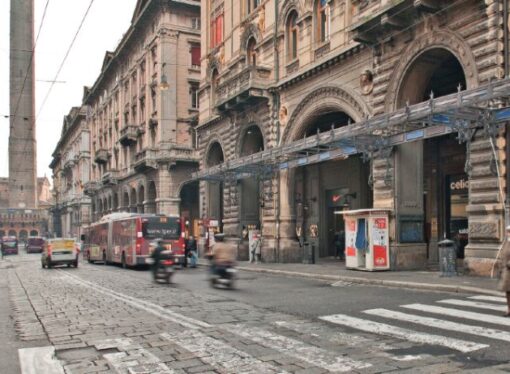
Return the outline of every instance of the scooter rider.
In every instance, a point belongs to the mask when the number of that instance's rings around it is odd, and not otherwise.
[[[152,270],[153,275],[153,279],[156,280],[156,275],[160,262],[162,258],[162,253],[166,250],[164,246],[163,245],[163,240],[161,239],[156,239],[156,244],[157,244],[155,248],[151,254],[151,258],[153,259]]]
[[[226,265],[231,266],[236,262],[236,256],[235,249],[231,246],[226,245],[223,240],[224,238],[224,234],[216,234],[215,239],[216,243],[214,245],[211,264],[211,273],[216,274],[220,268]]]

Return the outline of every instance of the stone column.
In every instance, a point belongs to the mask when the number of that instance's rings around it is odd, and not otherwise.
[[[278,256],[279,262],[297,262],[301,261],[302,253],[296,233],[295,195],[294,190],[294,180],[295,170],[282,170],[279,174],[280,179],[279,183],[280,187],[279,196],[277,196],[280,205],[279,224],[279,251]]]

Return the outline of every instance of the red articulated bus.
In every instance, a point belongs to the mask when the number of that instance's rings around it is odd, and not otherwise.
[[[89,227],[86,249],[86,255],[90,257],[91,262],[98,261],[120,264],[124,267],[137,266],[147,264],[155,243],[155,239],[162,239],[165,247],[173,253],[175,264],[184,264],[184,249],[185,245],[184,236],[184,222],[178,217],[163,215],[119,213],[104,217],[101,221]]]

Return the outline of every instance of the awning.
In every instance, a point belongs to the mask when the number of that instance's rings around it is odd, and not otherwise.
[[[487,136],[495,137],[501,125],[510,119],[510,107],[491,107],[491,102],[510,96],[510,79],[503,79],[474,89],[462,91],[438,98],[431,96],[430,100],[411,106],[406,106],[391,113],[378,115],[346,126],[324,132],[286,144],[233,160],[193,173],[192,180],[210,180],[241,179],[256,175],[270,177],[274,172],[336,159],[345,158],[355,154],[360,154],[369,159],[381,157],[388,158],[394,146],[410,142],[439,136],[455,132],[459,134],[459,141],[468,142],[476,129],[482,129]]]

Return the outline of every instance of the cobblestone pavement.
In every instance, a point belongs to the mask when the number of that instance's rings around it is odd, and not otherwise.
[[[426,354],[422,348],[430,337],[422,334],[419,339],[402,339],[394,334],[375,333],[380,326],[372,326],[373,331],[353,330],[352,326],[337,324],[334,315],[314,320],[261,308],[230,299],[227,293],[220,295],[186,290],[181,287],[151,284],[141,271],[108,271],[109,267],[81,263],[78,269],[41,269],[38,257],[19,256],[0,262],[0,272],[9,284],[10,300],[15,312],[16,328],[19,338],[29,346],[39,341],[47,347],[46,353],[53,357],[61,372],[78,374],[85,373],[309,373],[341,372],[358,373],[406,372],[413,373],[449,373],[462,371],[510,373],[510,365],[498,362],[470,365],[466,356],[470,351],[486,349],[489,345],[460,340],[434,341],[433,346],[443,346]],[[24,351],[20,356],[26,357],[31,351]]]

